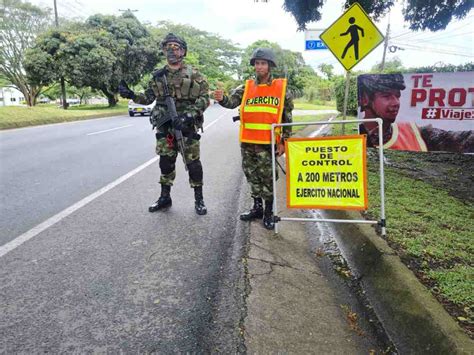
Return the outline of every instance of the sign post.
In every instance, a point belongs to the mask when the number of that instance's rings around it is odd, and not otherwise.
[[[359,3],[354,3],[332,24],[320,35],[321,39],[346,70],[346,78],[344,102],[343,115],[343,120],[346,119],[347,106],[350,78],[350,70],[378,46],[384,39],[383,35],[363,9]],[[345,134],[345,126],[343,123],[342,128],[342,133]]]
[[[348,69],[346,72],[346,79],[344,95],[343,114],[343,118],[344,122],[346,120],[347,110],[348,98],[350,83],[350,72]],[[342,133],[344,136],[345,132],[345,124],[342,124]]]
[[[342,121],[325,121],[301,123],[290,123],[272,124],[271,134],[273,190],[273,206],[275,222],[275,233],[278,233],[278,222],[283,221],[302,221],[346,223],[376,224],[380,226],[382,235],[386,234],[384,174],[382,122],[380,118],[370,119]],[[278,216],[278,210],[276,180],[275,133],[276,127],[319,125],[351,123],[376,122],[378,126],[379,136],[380,202],[380,220],[325,219],[315,218],[291,218]],[[289,139],[286,144],[287,174],[287,206],[291,208],[309,208],[367,210],[368,202],[367,194],[366,153],[365,138],[355,134],[355,136],[349,136],[309,139]],[[296,152],[296,158],[292,155]]]

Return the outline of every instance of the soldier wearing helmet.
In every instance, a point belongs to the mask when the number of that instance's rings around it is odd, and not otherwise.
[[[471,152],[474,147],[474,131],[447,131],[435,128],[430,125],[419,127],[415,123],[405,122],[396,122],[400,107],[401,91],[406,89],[403,74],[366,74],[358,76],[358,96],[360,111],[364,113],[364,118],[379,118],[383,120],[382,129],[384,149],[419,151],[446,151]],[[378,145],[379,141],[378,127],[376,122],[367,122],[360,125],[359,132],[367,135],[368,145],[374,147]]]
[[[176,174],[175,165],[178,153],[177,143],[174,134],[174,128],[180,129],[185,139],[184,157],[188,169],[190,185],[194,190],[196,214],[203,215],[208,212],[203,199],[203,171],[200,159],[200,136],[197,132],[199,127],[202,127],[204,110],[209,106],[208,84],[202,75],[194,68],[184,63],[187,52],[187,44],[185,40],[172,33],[168,33],[161,42],[161,49],[168,63],[162,68],[155,70],[146,91],[142,94],[136,94],[125,85],[119,86],[119,92],[122,97],[129,98],[140,104],[149,105],[156,100],[156,104],[150,117],[150,121],[156,130],[156,153],[161,157],[159,162],[161,173],[160,181],[161,187],[161,193],[159,199],[149,207],[149,212],[153,212],[166,209],[172,205],[170,192]],[[171,121],[167,119],[168,115],[164,91],[166,81],[170,96],[174,99],[177,113],[181,119],[174,123],[180,127],[173,127]]]
[[[287,123],[292,122],[293,101],[286,88],[286,79],[277,79],[272,76],[271,70],[278,65],[274,51],[269,48],[256,48],[252,54],[250,61],[255,70],[255,79],[247,80],[245,84],[234,89],[229,96],[225,95],[222,90],[216,90],[213,97],[221,106],[230,109],[240,106],[240,138],[243,170],[251,189],[251,195],[253,199],[253,207],[247,212],[240,215],[240,220],[249,221],[262,218],[265,229],[274,229],[271,141],[271,123]],[[290,136],[292,127],[285,127],[283,132],[277,131],[277,154],[281,155],[284,151],[284,140]]]

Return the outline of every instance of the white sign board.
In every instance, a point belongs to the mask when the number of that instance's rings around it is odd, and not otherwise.
[[[322,29],[316,29],[314,30],[306,30],[305,33],[305,50],[323,50],[328,49],[326,46],[319,37],[320,35],[323,31]]]

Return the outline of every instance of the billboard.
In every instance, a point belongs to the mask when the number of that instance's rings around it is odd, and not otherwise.
[[[474,153],[474,72],[457,72],[453,73],[419,73],[397,74],[366,74],[358,76],[358,119],[379,117],[383,119],[383,136],[384,148],[389,149],[420,151],[446,151],[466,153]],[[359,125],[360,134],[367,134],[367,143],[369,147],[377,146],[378,142],[377,124],[373,122]]]

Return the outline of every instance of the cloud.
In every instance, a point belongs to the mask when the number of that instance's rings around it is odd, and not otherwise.
[[[283,48],[301,52],[306,62],[315,67],[322,63],[333,63],[337,73],[343,73],[343,68],[329,51],[304,51],[304,32],[298,32],[294,17],[282,9],[283,0],[268,0],[268,2],[257,2],[249,0],[136,0],[131,3],[127,0],[60,0],[58,4],[60,16],[80,16],[84,18],[94,13],[119,14],[119,9],[139,10],[134,13],[138,19],[154,24],[160,20],[167,20],[177,23],[188,24],[205,31],[217,34],[221,37],[245,47],[259,39],[264,39],[277,43]],[[474,59],[473,31],[469,25],[472,20],[472,14],[462,21],[453,21],[446,30],[434,33],[409,31],[408,26],[403,19],[401,1],[390,11],[391,35],[396,38],[399,46],[415,44],[426,49],[428,46],[438,48],[442,52],[448,52],[447,48],[458,56],[445,53],[437,53],[414,48],[387,54],[388,61],[396,55],[400,58],[405,66],[421,66],[432,65],[441,61],[454,64],[465,63]],[[323,8],[321,21],[308,24],[308,28],[325,28],[333,23],[343,12],[342,8],[343,0],[327,0]],[[358,70],[370,68],[382,59],[383,46],[381,45],[353,69]],[[383,34],[385,33],[388,20],[388,15],[376,24]],[[50,1],[40,0],[29,0],[36,4],[43,3],[45,7],[51,7]],[[460,31],[455,29],[461,25]]]

